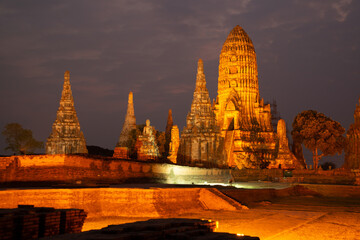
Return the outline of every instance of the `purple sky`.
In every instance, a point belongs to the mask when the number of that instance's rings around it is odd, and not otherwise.
[[[253,41],[257,55],[260,93],[266,102],[276,99],[279,111],[289,127],[297,113],[310,109],[320,111],[338,121],[347,129],[353,121],[353,112],[360,96],[360,1],[344,0],[320,1],[287,0],[181,1],[109,1],[72,1],[68,0],[54,1],[25,1],[1,0],[0,5],[0,125],[1,131],[7,123],[16,122],[33,131],[35,138],[44,141],[49,136],[59,103],[65,70],[69,70],[77,114],[88,145],[96,145],[111,149],[115,146],[125,117],[128,91],[133,91],[137,123],[144,123],[148,117],[156,129],[164,131],[168,110],[172,108],[174,121],[182,129],[191,104],[195,83],[197,59],[202,57],[210,97],[215,98],[217,94],[218,60],[222,45],[231,29],[237,25],[242,26]],[[0,153],[4,154],[4,137],[0,136]]]

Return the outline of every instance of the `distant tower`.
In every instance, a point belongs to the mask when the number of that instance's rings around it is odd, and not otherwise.
[[[347,146],[345,152],[345,161],[344,165],[346,168],[355,169],[360,169],[360,99],[359,97],[359,102],[356,107],[354,114],[354,123],[352,124],[347,132]]]
[[[200,58],[198,62],[196,81],[196,84],[190,111],[187,116],[186,125],[181,134],[180,145],[178,151],[177,163],[182,164],[215,166],[224,165],[224,159],[222,156],[222,146],[223,142],[220,133],[219,128],[215,122],[215,118],[206,84],[205,76],[203,66],[203,62]]]
[[[113,157],[126,159],[129,158],[129,150],[127,145],[129,140],[132,138],[131,134],[132,130],[136,130],[136,118],[134,113],[133,94],[132,92],[129,92],[128,99],[127,113],[125,119],[121,133],[118,141],[114,150],[114,154]]]
[[[74,106],[74,102],[70,82],[70,72],[66,71],[64,75],[64,81],[62,94],[59,107],[57,112],[57,116],[55,121],[52,127],[52,131],[46,143],[46,154],[65,154],[84,153],[88,153],[85,140],[83,133],[80,129],[80,125],[77,116]]]

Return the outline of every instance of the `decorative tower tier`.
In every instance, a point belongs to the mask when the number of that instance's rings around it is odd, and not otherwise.
[[[360,169],[360,99],[359,97],[359,102],[356,106],[356,108],[354,114],[354,123],[352,124],[347,132],[347,145],[345,153],[345,162],[344,166],[351,169]]]
[[[46,143],[46,154],[63,154],[84,153],[88,153],[85,140],[83,133],[80,129],[80,125],[77,116],[74,106],[74,102],[70,82],[70,72],[66,71],[64,75],[64,81],[62,94],[59,107],[57,112],[57,116],[55,121],[52,127],[52,131]]]
[[[128,96],[128,103],[126,116],[120,136],[115,148],[113,157],[126,159],[129,158],[129,140],[130,142],[133,137],[131,135],[132,131],[137,129],[136,128],[136,118],[134,112],[133,94],[131,91]]]
[[[275,161],[278,155],[279,149],[279,140],[273,129],[271,122],[271,114],[270,105],[265,105],[259,94],[258,73],[257,68],[256,55],[253,43],[245,31],[240,26],[236,26],[229,34],[221,50],[219,62],[218,94],[214,108],[216,116],[217,123],[221,131],[221,136],[225,138],[225,149],[227,156],[227,164],[232,167],[245,168],[264,168],[268,166],[276,167],[282,161]]]
[[[203,67],[203,62],[200,58],[198,62],[196,81],[196,84],[190,111],[187,116],[186,124],[181,134],[180,145],[178,151],[178,156],[177,163],[182,164],[216,166],[224,164],[222,153],[222,146],[223,142],[220,133],[219,128],[216,124],[215,117],[211,104],[208,91],[206,87],[206,82]]]

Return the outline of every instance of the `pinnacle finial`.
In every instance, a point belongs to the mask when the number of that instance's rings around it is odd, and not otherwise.
[[[70,78],[70,72],[68,71],[67,70],[64,74],[64,78],[65,80],[69,80]]]
[[[128,97],[128,103],[133,103],[133,94],[130,90]]]
[[[198,73],[203,73],[204,71],[203,62],[201,58],[198,60],[198,68],[197,69]]]

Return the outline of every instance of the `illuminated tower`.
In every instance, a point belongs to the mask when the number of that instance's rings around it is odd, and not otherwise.
[[[46,154],[64,154],[83,153],[87,153],[86,142],[83,133],[80,129],[80,125],[77,116],[74,106],[74,102],[70,82],[70,72],[66,71],[64,75],[64,81],[62,94],[59,107],[57,112],[57,116],[55,121],[52,127],[52,131],[46,143]]]
[[[259,93],[258,74],[255,49],[251,40],[247,34],[240,26],[236,26],[230,33],[225,42],[221,51],[219,62],[218,94],[214,108],[217,122],[221,130],[221,134],[225,139],[225,150],[227,154],[227,162],[229,166],[237,166],[238,168],[263,167],[274,165],[278,150],[277,143],[277,137],[274,132],[271,122],[271,116],[270,105],[264,105],[264,101],[260,98]]]

